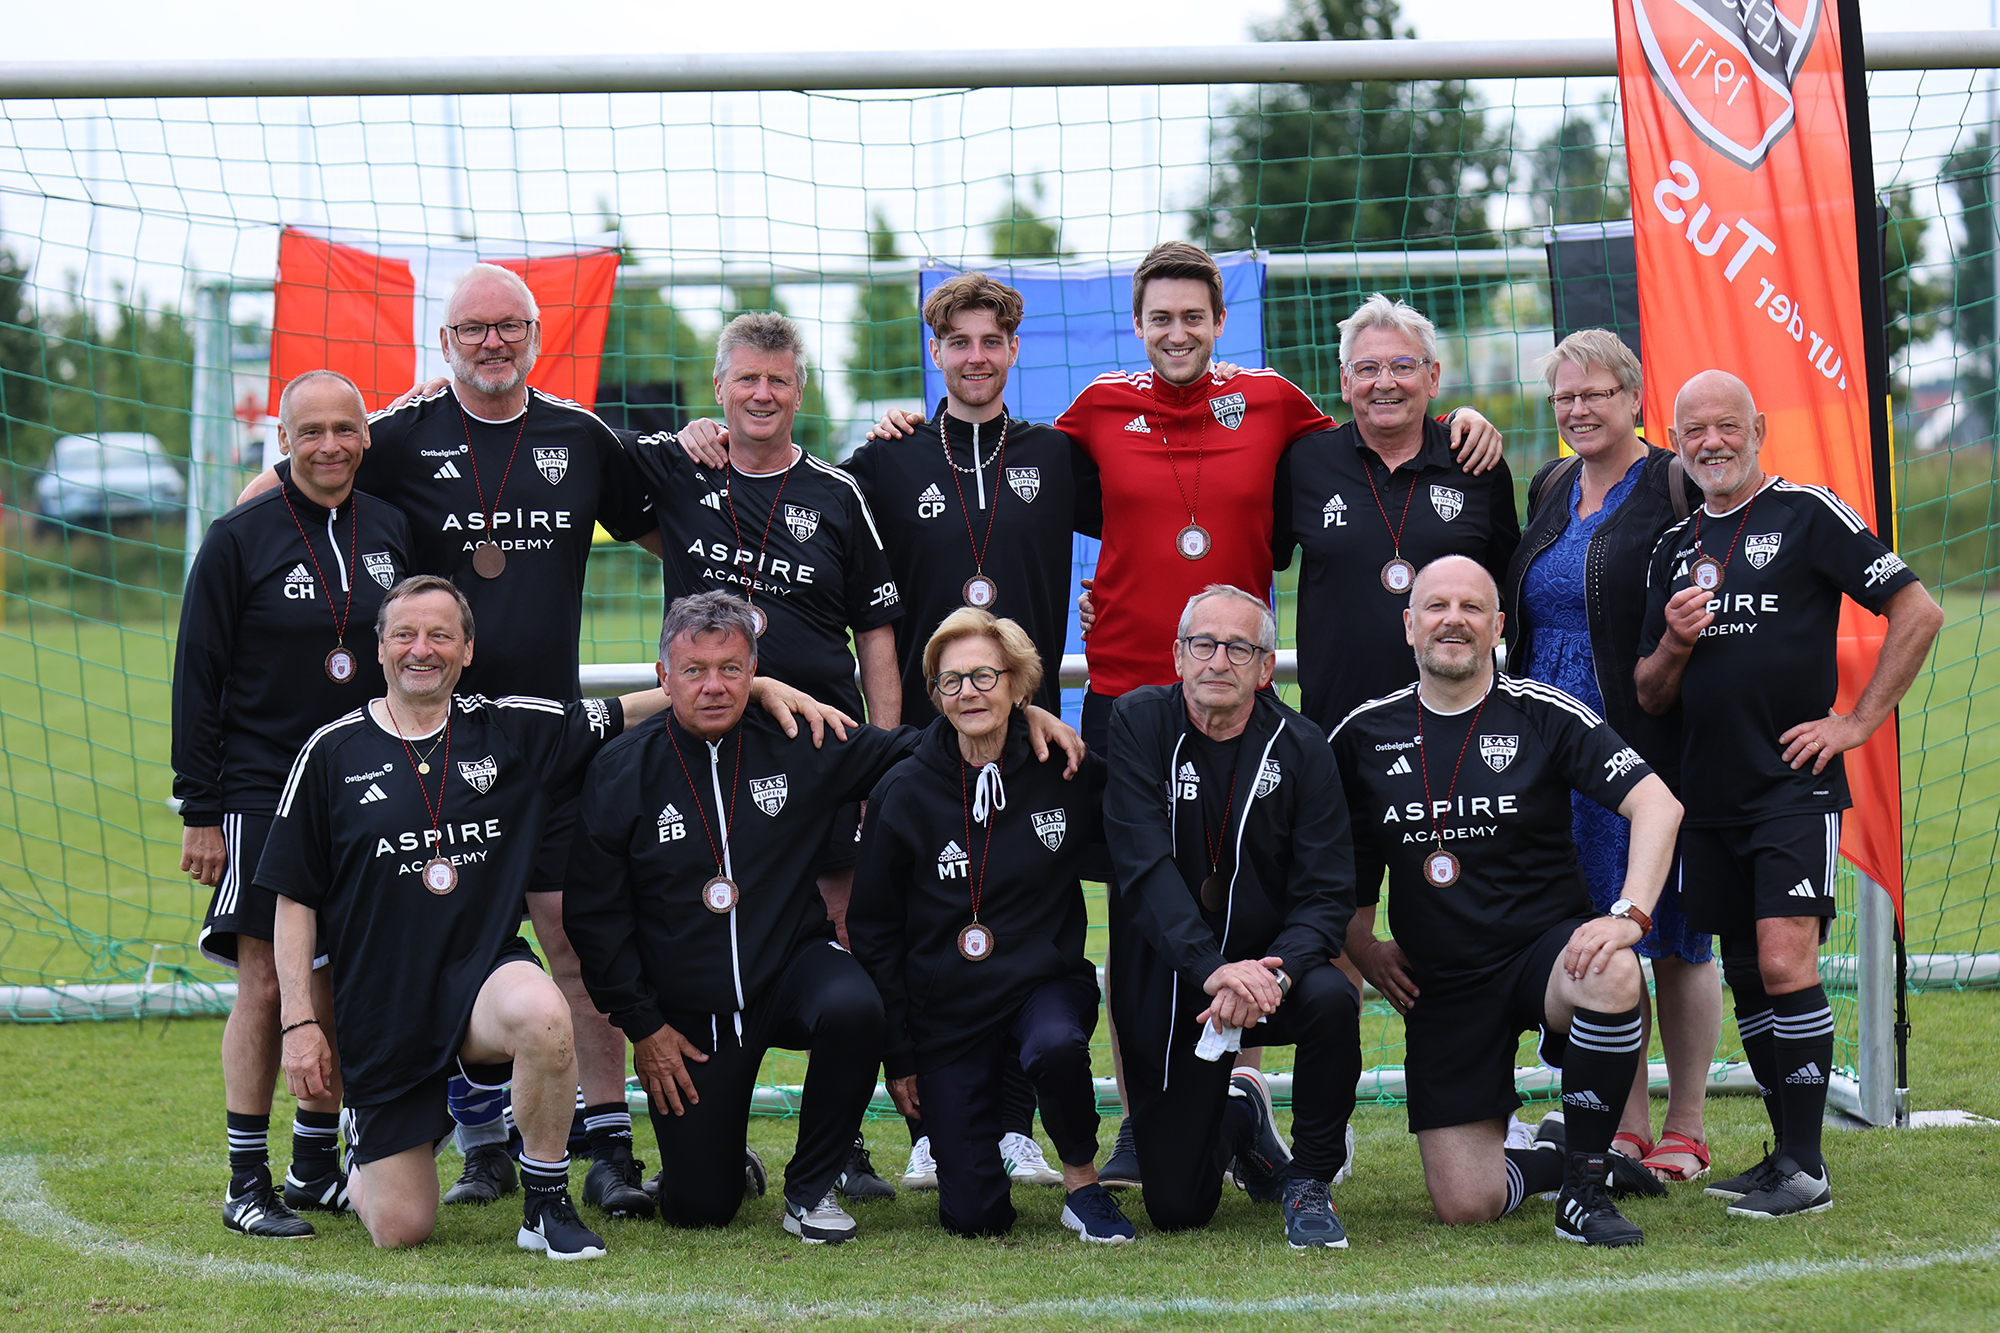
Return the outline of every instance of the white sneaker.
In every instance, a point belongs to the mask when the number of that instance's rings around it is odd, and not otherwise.
[[[1062,1175],[1050,1166],[1036,1140],[1017,1132],[1010,1132],[1002,1137],[998,1147],[1011,1182],[1053,1186],[1062,1184]]]
[[[1522,1122],[1514,1115],[1510,1113],[1505,1136],[1504,1149],[1532,1149],[1535,1145],[1535,1130]]]
[[[833,1191],[829,1190],[819,1203],[810,1209],[804,1209],[789,1200],[785,1202],[784,1228],[808,1244],[838,1244],[854,1238],[857,1230],[855,1220],[842,1209]]]
[[[919,1138],[912,1146],[907,1166],[899,1182],[904,1189],[915,1191],[927,1191],[938,1189],[937,1169],[931,1150],[929,1137],[925,1135]]]

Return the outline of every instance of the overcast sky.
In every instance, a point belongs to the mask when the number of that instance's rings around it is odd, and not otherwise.
[[[9,5],[3,60],[227,58],[231,57],[412,55],[431,43],[466,55],[615,53],[620,51],[873,50],[998,47],[1185,45],[1250,40],[1252,24],[1281,12],[1283,0],[1011,0],[1003,5],[945,5],[932,0],[867,0],[859,5],[816,0],[763,0],[755,5],[666,3],[655,0],[490,0],[474,5],[411,5],[405,0],[339,0],[329,5],[275,5],[266,0],[84,0],[79,4]],[[1609,0],[1404,0],[1403,14],[1423,38],[1474,40],[1609,36],[1613,28]],[[1990,27],[1992,0],[1934,0],[1914,8],[1904,0],[1862,0],[1864,27],[1876,31]]]

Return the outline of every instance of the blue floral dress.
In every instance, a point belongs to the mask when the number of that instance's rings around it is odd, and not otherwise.
[[[1526,573],[1522,593],[1526,616],[1533,629],[1530,661],[1524,664],[1523,675],[1560,688],[1602,714],[1604,705],[1595,671],[1585,603],[1585,565],[1588,545],[1600,526],[1635,490],[1644,467],[1644,458],[1637,460],[1591,516],[1577,517],[1581,501],[1581,468],[1573,481],[1568,499],[1571,518],[1557,540],[1536,556]],[[1573,835],[1592,904],[1602,913],[1621,896],[1629,843],[1629,821],[1586,796],[1572,792]],[[1678,887],[1670,880],[1653,912],[1654,928],[1636,947],[1641,956],[1653,959],[1673,955],[1695,964],[1713,958],[1709,934],[1691,932],[1679,903]]]

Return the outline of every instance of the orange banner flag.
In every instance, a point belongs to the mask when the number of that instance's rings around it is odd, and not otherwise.
[[[1770,423],[1761,461],[1766,472],[1833,490],[1882,533],[1886,481],[1886,384],[1872,192],[1856,0],[1616,0],[1619,74],[1633,206],[1646,412],[1651,438],[1664,442],[1678,388],[1700,370],[1720,367],[1744,378]],[[1893,721],[1844,759],[1854,805],[1844,822],[1841,851],[1850,863],[1888,889],[1900,916],[1903,879],[1899,756]],[[1850,710],[1875,667],[1886,622],[1847,601],[1839,628],[1840,710]]]

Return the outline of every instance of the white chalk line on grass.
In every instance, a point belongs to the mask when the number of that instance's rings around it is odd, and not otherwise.
[[[1037,1318],[1067,1316],[1139,1319],[1195,1315],[1304,1314],[1531,1303],[1559,1298],[1746,1289],[1782,1281],[1904,1272],[2000,1260],[2000,1241],[1908,1256],[1763,1262],[1724,1271],[1685,1271],[1502,1284],[1428,1285],[1390,1292],[1305,1294],[1262,1299],[1085,1297],[1035,1300],[1015,1304],[899,1298],[875,1302],[784,1301],[705,1292],[617,1292],[394,1281],[353,1274],[314,1271],[266,1261],[181,1253],[121,1238],[111,1231],[69,1215],[48,1197],[36,1161],[25,1155],[0,1156],[0,1223],[80,1254],[184,1276],[231,1282],[270,1282],[342,1296],[461,1301],[470,1299],[556,1310],[629,1312],[667,1316],[710,1315],[741,1317],[863,1319],[898,1316],[930,1320]],[[524,1265],[547,1262],[523,1253]]]

